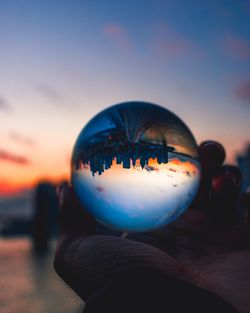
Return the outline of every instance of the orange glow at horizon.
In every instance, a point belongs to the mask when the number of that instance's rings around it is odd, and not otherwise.
[[[30,163],[26,165],[20,165],[9,162],[3,161],[0,162],[0,196],[9,196],[14,195],[26,189],[31,189],[40,181],[49,181],[55,184],[59,183],[61,181],[65,180],[69,181],[70,177],[70,164],[71,146],[74,141],[77,130],[68,133],[66,142],[60,141],[55,134],[52,140],[48,140],[48,135],[45,136],[44,142],[33,147],[25,148],[27,147],[20,148],[20,153],[29,157],[30,159]],[[172,166],[177,166],[178,162],[182,162],[182,169],[191,172],[193,168],[192,163],[184,162],[174,159],[170,159],[168,165],[167,163],[168,168]],[[10,143],[7,139],[0,135],[1,142],[6,148],[6,149],[14,152],[16,143]],[[115,171],[119,176],[119,171],[122,167],[122,165],[116,164],[116,160],[113,160],[113,166]],[[156,159],[150,159],[148,165],[154,167],[158,166]],[[234,155],[230,150],[227,159],[229,163],[233,163],[233,157]],[[230,141],[225,139],[220,141],[226,145]],[[139,160],[136,161],[136,166],[139,166]],[[207,138],[199,138],[204,140]]]
[[[53,164],[49,164],[45,167],[37,167],[32,164],[25,166],[20,166],[13,164],[6,163],[1,163],[0,170],[1,174],[0,181],[0,196],[13,196],[25,190],[34,188],[39,182],[45,181],[50,182],[53,184],[58,184],[63,181],[69,181],[70,175],[70,166],[62,166],[55,168]]]
[[[0,181],[0,196],[4,196],[2,197],[9,196],[13,196],[21,193],[25,190],[29,190],[34,188],[38,183],[43,182],[49,182],[55,185],[57,185],[64,181],[69,181],[69,175],[62,175],[57,177],[53,177],[48,175],[47,176],[41,175],[41,176],[30,181],[24,182],[22,180],[14,182],[12,181]]]

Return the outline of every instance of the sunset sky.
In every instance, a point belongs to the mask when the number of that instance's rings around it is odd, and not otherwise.
[[[39,179],[46,178],[57,180],[69,176],[71,151],[75,140],[81,129],[92,116],[109,105],[130,100],[144,100],[162,105],[174,112],[185,121],[192,131],[198,142],[208,139],[218,140],[226,147],[228,155],[227,162],[235,162],[235,155],[243,150],[246,143],[250,141],[250,1],[246,0],[229,1],[225,0],[197,1],[131,0],[80,0],[8,0],[0,2],[0,70],[0,195],[14,191],[24,186],[30,186]]]

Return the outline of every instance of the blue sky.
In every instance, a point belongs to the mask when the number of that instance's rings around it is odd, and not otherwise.
[[[250,116],[250,1],[143,1],[133,0],[76,1],[0,0],[0,38],[1,42],[0,55],[0,151],[5,152],[5,157],[0,157],[1,180],[10,183],[27,183],[42,176],[51,176],[55,178],[69,173],[69,161],[72,147],[80,130],[91,117],[102,109],[114,103],[131,100],[144,100],[157,103],[170,109],[182,118],[192,130],[198,142],[207,139],[220,140],[228,150],[228,162],[234,162],[236,152],[241,151],[250,138],[249,120]],[[15,162],[16,155],[27,159],[26,165]],[[27,140],[34,144],[27,146]],[[18,176],[12,177],[13,171]],[[6,159],[6,152],[10,157]]]

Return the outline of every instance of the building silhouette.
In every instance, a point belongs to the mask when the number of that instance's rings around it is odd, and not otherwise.
[[[97,173],[97,174],[101,175],[104,171],[109,169],[112,165],[114,160],[116,160],[116,164],[122,164],[123,168],[128,169],[136,165],[136,161],[139,160],[140,165],[142,169],[147,165],[150,159],[156,159],[159,164],[164,163],[168,163],[168,152],[174,151],[174,147],[169,147],[166,145],[152,144],[140,143],[114,144],[107,146],[99,147],[97,152],[95,148],[93,152],[89,149],[82,153],[76,164],[76,169],[85,168],[89,168],[93,176]]]

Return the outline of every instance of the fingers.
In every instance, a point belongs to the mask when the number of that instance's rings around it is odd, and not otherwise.
[[[71,235],[82,234],[86,235],[95,233],[95,221],[93,217],[88,213],[86,211],[82,206],[73,190],[69,185],[64,183],[64,184],[58,187],[57,189],[59,200],[60,211],[59,218],[59,222],[62,233]]]
[[[218,169],[221,167],[225,159],[226,154],[225,151],[224,147],[219,143],[215,141],[203,141],[198,148],[198,154],[199,152],[200,161],[204,172],[205,170],[206,174],[212,174]]]
[[[76,237],[72,240],[57,253],[54,263],[55,269],[59,275],[80,297],[86,301],[90,297],[94,296],[99,291],[103,291],[104,288],[109,286],[114,279],[118,279],[120,273],[124,273],[128,274],[134,270],[139,271],[144,270],[144,276],[149,270],[159,271],[169,277],[185,279],[190,279],[192,275],[182,264],[170,256],[164,253],[158,249],[145,244],[130,240],[117,237],[100,235],[92,236],[80,236]],[[131,273],[130,278],[135,283],[136,277]]]
[[[200,185],[196,198],[192,206],[192,210],[193,209],[205,210],[208,204],[211,186],[211,181],[216,172],[218,172],[222,165],[224,161],[225,157],[225,151],[222,145],[215,141],[206,141],[201,143],[198,149],[199,156],[202,169],[202,173]]]
[[[242,205],[244,210],[244,214],[243,218],[244,220],[244,224],[248,226],[246,227],[250,227],[250,189],[249,187],[245,193],[241,195],[241,205]]]
[[[250,210],[250,187],[242,196],[242,202],[245,207]]]
[[[235,166],[225,165],[220,170],[217,174],[213,177],[211,185],[211,192],[208,210],[208,215],[213,222],[213,223],[228,224],[235,224],[239,219],[239,200],[241,183],[242,177],[239,168]]]
[[[212,189],[215,193],[224,194],[231,192],[234,192],[240,189],[242,178],[242,176],[239,168],[235,166],[225,165],[218,171],[212,179]]]
[[[232,224],[237,222],[238,216],[237,217],[239,206],[239,202],[238,204],[242,177],[239,168],[235,166],[223,165],[225,158],[225,151],[223,147],[220,143],[213,141],[204,141],[198,148],[202,170],[202,176],[199,191],[192,208],[197,208],[206,212],[207,217],[214,223]]]

